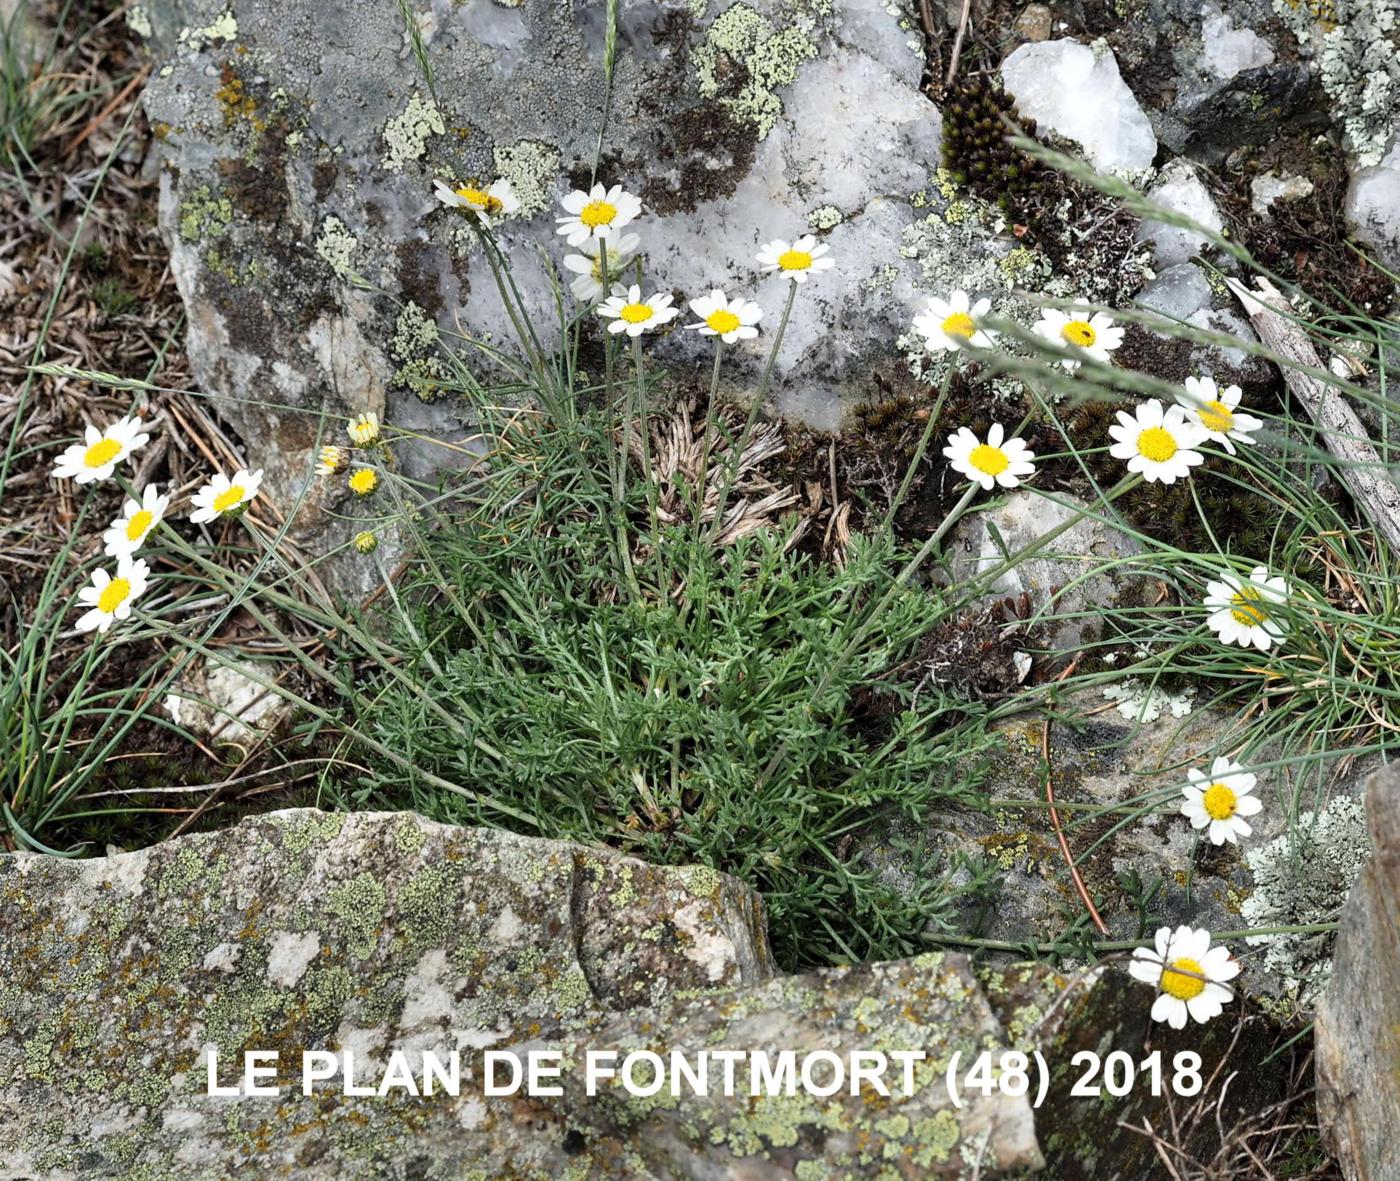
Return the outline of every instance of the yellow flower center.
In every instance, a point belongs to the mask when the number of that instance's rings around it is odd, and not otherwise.
[[[223,513],[241,503],[245,494],[245,490],[241,485],[233,484],[226,490],[215,497],[212,506],[216,512]]]
[[[1147,459],[1157,463],[1164,463],[1171,459],[1178,451],[1178,444],[1173,435],[1163,427],[1150,427],[1140,432],[1137,442],[1139,454]]]
[[[375,441],[379,435],[379,428],[377,420],[373,420],[366,416],[353,420],[349,427],[349,433],[353,441],[362,445],[366,445]]]
[[[1063,339],[1070,344],[1083,348],[1087,348],[1093,346],[1097,338],[1097,331],[1088,321],[1077,320],[1067,322],[1061,330]]]
[[[784,271],[804,271],[811,267],[813,260],[812,254],[808,252],[794,249],[790,249],[780,254],[777,261],[780,269]]]
[[[1179,958],[1171,962],[1164,971],[1160,980],[1162,991],[1180,1000],[1188,1000],[1198,996],[1204,991],[1206,983],[1202,966],[1195,960],[1188,958]]]
[[[987,475],[995,477],[1005,471],[1009,466],[1009,461],[1005,453],[1002,449],[986,444],[980,444],[969,453],[969,462],[973,467]]]
[[[1251,587],[1242,587],[1231,598],[1231,614],[1236,621],[1243,626],[1261,626],[1267,617],[1266,613],[1260,605],[1261,594]]]
[[[471,205],[484,211],[493,213],[499,211],[504,207],[501,200],[488,192],[467,186],[456,190],[456,195]]]
[[[654,314],[654,309],[645,303],[629,303],[623,307],[619,313],[619,317],[626,322],[634,324],[643,323],[651,319]]]
[[[1216,782],[1211,784],[1203,794],[1203,806],[1210,817],[1214,820],[1226,820],[1235,814],[1237,803],[1237,797],[1234,791],[1223,783]]]
[[[90,469],[98,469],[112,461],[122,450],[122,444],[114,439],[104,438],[88,447],[84,455],[84,465]]]
[[[153,521],[153,512],[143,509],[133,515],[126,528],[126,536],[128,540],[134,542],[140,540],[150,528]]]
[[[1214,400],[1205,404],[1198,409],[1198,415],[1202,424],[1208,430],[1220,433],[1227,433],[1232,429],[1234,416],[1231,410],[1218,400]]]
[[[125,578],[114,578],[107,585],[100,594],[97,604],[99,610],[105,614],[110,615],[131,595],[131,583]]]
[[[377,475],[373,469],[366,468],[356,472],[350,477],[349,484],[351,490],[360,495],[367,495],[373,492],[377,486]]]
[[[610,225],[616,217],[618,212],[615,206],[605,201],[595,200],[589,202],[580,212],[579,216],[581,223],[590,228]]]
[[[945,335],[970,338],[977,329],[971,316],[965,312],[953,312],[942,323],[941,328]]]
[[[711,313],[706,319],[706,324],[718,334],[723,335],[734,331],[741,326],[740,318],[734,313],[726,309],[720,309]]]

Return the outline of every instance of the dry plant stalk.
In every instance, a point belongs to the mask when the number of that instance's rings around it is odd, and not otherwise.
[[[1359,505],[1390,545],[1400,551],[1400,489],[1389,476],[1358,417],[1338,391],[1300,368],[1283,367],[1285,382],[1318,428],[1329,451],[1339,460],[1340,476]],[[1258,291],[1252,291],[1235,279],[1225,280],[1240,301],[1264,344],[1273,352],[1307,369],[1324,368],[1304,330],[1287,316],[1287,298],[1265,278],[1258,279]]]
[[[692,423],[688,406],[681,406],[676,414],[652,427],[652,469],[659,488],[658,518],[668,525],[691,516],[687,489],[695,486],[704,472],[705,496],[702,521],[713,521],[727,465],[733,461],[731,449],[716,431],[709,437]],[[739,457],[722,524],[715,539],[721,548],[756,530],[776,524],[782,512],[798,504],[800,497],[795,489],[776,485],[765,476],[764,468],[785,450],[780,427],[769,425],[756,431]],[[639,462],[642,454],[639,435],[634,431],[629,440],[631,454]]]

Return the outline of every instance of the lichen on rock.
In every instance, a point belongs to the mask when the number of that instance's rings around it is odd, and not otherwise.
[[[802,12],[803,5],[791,5],[789,15],[796,21],[805,15],[808,19],[780,28],[746,3],[734,3],[715,18],[693,56],[701,95],[718,98],[739,122],[751,126],[760,140],[768,135],[783,108],[777,90],[793,82],[802,63],[817,55],[818,50],[810,35],[811,16]],[[730,93],[720,74],[737,70],[743,79],[736,93]]]
[[[1393,136],[1400,111],[1400,6],[1391,0],[1274,0],[1274,10],[1294,32],[1304,49],[1316,55],[1321,81],[1358,163],[1369,167],[1379,162]]]
[[[408,163],[421,159],[426,152],[428,139],[434,135],[444,135],[446,130],[441,111],[433,100],[415,92],[410,97],[402,112],[386,124],[383,132],[384,154],[381,160],[382,167],[391,171],[401,171]]]
[[[413,1176],[436,1181],[479,1175],[646,1177],[760,1171],[767,1177],[881,1177],[893,1163],[958,1177],[975,1151],[988,1171],[1041,1164],[1025,1097],[968,1095],[954,1111],[941,1072],[952,1054],[1004,1048],[1000,1026],[962,956],[935,953],[896,963],[774,978],[759,900],[744,886],[711,870],[657,868],[611,852],[431,823],[409,814],[330,815],[299,809],[114,857],[72,862],[20,854],[0,861],[0,1156],[9,1166],[86,1181],[292,1175],[310,1181],[377,1176],[384,1161],[413,1162]],[[609,1080],[590,1095],[580,1065],[592,1047],[628,1051],[850,1051],[926,1054],[888,1095],[792,1088],[751,1104],[723,1092],[638,1095]],[[334,1083],[301,1094],[300,1053],[311,1048],[355,1052],[357,1081],[378,1080],[395,1053],[464,1052],[461,1094],[426,1096],[400,1086],[349,1097]],[[557,1047],[565,1064],[559,1095],[495,1096],[482,1090],[484,1049]],[[275,1051],[280,1096],[224,1098],[205,1093],[211,1052],[222,1083],[237,1074],[242,1052]]]
[[[1248,927],[1304,926],[1333,923],[1362,867],[1369,849],[1365,808],[1361,800],[1350,794],[1336,796],[1320,809],[1301,812],[1293,829],[1248,852],[1247,861],[1254,880],[1253,892],[1244,901],[1240,912]],[[1248,936],[1248,944],[1264,948],[1263,965],[1280,977],[1288,994],[1310,1007],[1327,984],[1334,936],[1328,931]]]

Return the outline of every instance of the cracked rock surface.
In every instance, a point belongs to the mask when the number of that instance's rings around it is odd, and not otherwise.
[[[1352,889],[1341,915],[1331,983],[1317,1013],[1318,1108],[1324,1132],[1348,1180],[1390,1181],[1400,1174],[1394,1147],[1395,1130],[1400,1123],[1400,1003],[1394,984],[1400,973],[1400,917],[1396,914],[1400,891],[1400,774],[1392,765],[1372,774],[1366,784],[1366,810],[1369,823],[1371,858]]]
[[[408,813],[335,815],[293,809],[137,852],[78,862],[15,854],[0,866],[0,1174],[52,1178],[265,1178],[726,1177],[830,1177],[958,1175],[975,1155],[984,1173],[1040,1164],[1029,1104],[1021,1096],[965,1096],[961,1111],[951,1106],[941,1072],[951,1053],[1005,1048],[1003,1031],[963,956],[954,954],[775,978],[758,897],[731,878],[702,868],[665,869],[575,845],[431,823]],[[881,1098],[796,1093],[767,1099],[636,1097],[611,1084],[589,1097],[578,1064],[586,1050],[925,1050],[910,1093]],[[345,1097],[337,1083],[301,1095],[302,1049],[354,1050],[359,1078],[378,1079],[391,1051],[462,1053],[461,1095]],[[484,1051],[562,1049],[561,1096],[487,1096],[482,1088]],[[280,1097],[206,1096],[209,1053],[218,1051],[221,1083],[232,1084],[245,1050],[278,1050]]]
[[[511,335],[491,272],[464,218],[435,201],[432,180],[509,179],[521,201],[520,212],[498,226],[525,304],[539,325],[555,322],[554,294],[540,251],[557,265],[569,249],[555,231],[558,196],[589,179],[604,107],[604,3],[412,3],[433,78],[429,87],[397,5],[315,0],[156,0],[145,7],[155,68],[144,99],[163,151],[161,223],[190,319],[190,349],[196,372],[251,442],[267,440],[270,491],[300,486],[316,427],[310,416],[240,403],[250,397],[316,409],[385,411],[396,425],[440,436],[456,427],[450,400],[420,400],[444,371],[434,337],[451,329],[499,343]],[[598,177],[639,193],[648,215],[632,227],[643,236],[648,286],[696,297],[717,286],[757,295],[774,330],[787,291],[784,279],[758,277],[754,255],[766,240],[820,233],[841,265],[809,285],[793,312],[774,384],[779,407],[821,427],[836,424],[843,389],[906,323],[915,301],[916,266],[898,248],[939,164],[941,118],[919,89],[923,61],[917,29],[882,0],[622,0],[613,94]],[[707,339],[675,330],[657,346],[662,356],[685,365],[710,355]],[[728,376],[747,383],[764,357],[761,343],[735,352]],[[432,452],[417,457],[420,469],[444,463]],[[389,297],[359,289],[359,275]]]

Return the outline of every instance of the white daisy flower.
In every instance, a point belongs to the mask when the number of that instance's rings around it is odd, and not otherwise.
[[[1034,474],[1034,455],[1020,438],[1005,439],[1004,429],[1000,423],[992,423],[986,441],[982,443],[970,429],[962,427],[950,437],[943,451],[953,469],[988,491],[998,485],[1004,488],[1015,488],[1023,478]]]
[[[1241,968],[1224,946],[1211,947],[1210,931],[1182,925],[1173,930],[1167,927],[1158,928],[1154,939],[1155,949],[1136,948],[1128,969],[1131,977],[1160,989],[1151,1011],[1152,1020],[1168,1023],[1174,1029],[1184,1029],[1188,1018],[1203,1023],[1220,1014],[1224,1005],[1233,999],[1235,993],[1223,983],[1239,975]]]
[[[972,303],[964,290],[954,290],[947,300],[930,296],[925,311],[914,318],[913,328],[924,340],[929,352],[956,350],[968,344],[981,348],[990,348],[996,335],[994,331],[979,327],[979,320],[989,312],[991,304],[990,299],[984,298]]]
[[[805,283],[811,272],[831,269],[836,261],[828,255],[829,247],[826,243],[819,244],[813,235],[805,235],[790,244],[784,240],[774,240],[763,246],[756,257],[761,269],[768,272],[776,271],[796,283]]]
[[[367,446],[376,442],[380,437],[380,425],[377,415],[373,412],[364,412],[351,419],[347,426],[347,433],[353,443],[362,446]]]
[[[685,326],[706,335],[718,335],[725,344],[756,337],[758,333],[757,325],[762,317],[762,310],[757,303],[739,298],[729,300],[721,289],[712,289],[709,295],[688,301],[691,310],[701,318],[701,322]]]
[[[449,207],[465,209],[477,215],[484,225],[491,226],[493,218],[508,217],[519,209],[520,203],[508,181],[500,178],[484,189],[469,185],[455,188],[435,178],[434,185],[438,200]]]
[[[1211,612],[1207,620],[1208,627],[1218,634],[1221,642],[1266,651],[1284,638],[1285,627],[1277,612],[1270,611],[1269,606],[1285,603],[1289,593],[1287,582],[1280,576],[1270,578],[1266,566],[1256,566],[1247,581],[1243,582],[1231,573],[1223,574],[1220,581],[1208,581],[1204,605]]]
[[[610,321],[608,331],[615,334],[624,332],[632,338],[654,330],[677,316],[680,310],[672,307],[673,297],[670,293],[657,293],[643,300],[640,287],[636,285],[626,288],[619,285],[614,288],[614,293],[596,309],[599,316]]]
[[[122,515],[113,520],[109,528],[103,534],[104,552],[107,556],[120,558],[135,553],[150,533],[162,519],[170,503],[170,495],[160,495],[156,483],[145,486],[140,501],[129,498],[124,503]]]
[[[1117,412],[1118,423],[1109,427],[1110,436],[1116,441],[1110,448],[1110,455],[1127,461],[1128,471],[1142,474],[1146,481],[1170,484],[1189,475],[1191,467],[1203,463],[1203,456],[1195,449],[1205,438],[1205,429],[1188,416],[1186,410],[1178,405],[1164,409],[1160,400],[1150,399],[1136,406],[1133,415],[1121,410]]]
[[[1259,813],[1263,803],[1251,794],[1256,786],[1256,776],[1223,756],[1215,758],[1208,775],[1193,768],[1188,771],[1189,784],[1181,788],[1185,799],[1180,809],[1195,829],[1207,828],[1212,844],[1219,846],[1226,842],[1237,843],[1238,837],[1252,835],[1251,826],[1242,818]]]
[[[138,414],[120,419],[102,431],[91,425],[86,426],[83,443],[71,445],[61,454],[52,472],[53,478],[73,478],[79,485],[108,479],[114,473],[116,466],[149,441],[149,435],[143,432],[144,423]]]
[[[320,476],[329,476],[341,470],[349,460],[349,453],[346,449],[336,445],[326,445],[320,448],[315,473]]]
[[[601,261],[601,241],[590,237],[579,246],[581,253],[564,255],[563,266],[575,275],[570,284],[574,296],[581,302],[588,303],[598,299],[604,293]],[[620,276],[637,256],[642,242],[636,234],[624,234],[606,239],[607,264],[610,279]]]
[[[1045,308],[1033,329],[1035,333],[1062,347],[1067,346],[1082,356],[1106,364],[1110,362],[1109,353],[1121,345],[1124,331],[1106,313],[1097,312],[1087,316],[1084,312],[1068,313],[1059,309]],[[1080,359],[1067,358],[1059,363],[1071,371],[1079,367]]]
[[[1177,395],[1178,402],[1189,411],[1205,432],[1205,437],[1223,445],[1229,454],[1235,455],[1235,448],[1231,438],[1247,444],[1256,443],[1249,435],[1263,426],[1262,420],[1237,410],[1242,398],[1242,389],[1236,384],[1219,391],[1213,378],[1206,376],[1201,378],[1187,377],[1184,382],[1185,389]]]
[[[263,475],[262,469],[252,473],[240,468],[231,479],[218,472],[201,488],[195,493],[192,502],[197,510],[190,515],[191,523],[200,524],[212,521],[224,515],[233,513],[252,501],[257,494]]]
[[[565,237],[570,246],[579,247],[590,238],[610,238],[641,214],[641,202],[637,197],[627,192],[619,184],[608,188],[601,184],[595,184],[590,191],[574,190],[562,199],[561,204],[569,216],[556,219],[558,223],[557,232]]]
[[[79,601],[91,608],[81,616],[76,625],[80,633],[95,630],[105,634],[114,622],[124,620],[130,615],[134,601],[147,589],[150,570],[143,560],[134,560],[129,556],[123,556],[118,561],[115,577],[102,568],[93,572],[91,585],[79,591]]]

